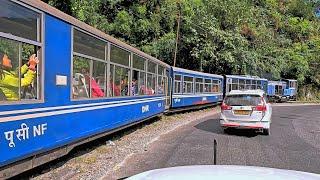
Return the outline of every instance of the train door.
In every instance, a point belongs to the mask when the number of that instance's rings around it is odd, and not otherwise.
[[[171,90],[170,90],[172,86],[172,79],[170,77],[170,72],[167,70],[166,69],[165,84],[164,82],[165,86],[165,108],[166,110],[170,108],[171,104]]]

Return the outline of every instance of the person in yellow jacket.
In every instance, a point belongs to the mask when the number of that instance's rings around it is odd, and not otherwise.
[[[4,53],[0,53],[0,89],[5,96],[6,100],[11,101],[19,100],[19,82],[20,80],[21,87],[25,87],[31,84],[36,76],[36,66],[39,62],[39,61],[35,54],[31,55],[27,64],[25,64],[21,67],[20,72],[21,77],[20,79],[18,70],[16,71],[11,71],[12,67],[11,61],[8,56]]]

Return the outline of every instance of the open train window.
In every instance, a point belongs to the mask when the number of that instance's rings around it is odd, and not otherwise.
[[[182,76],[181,75],[177,75],[177,73],[174,77],[174,93],[181,94],[182,92],[181,85],[182,87]]]
[[[0,101],[5,102],[13,101],[16,102],[22,101],[41,100],[41,95],[40,91],[41,89],[41,65],[43,60],[41,57],[42,46],[41,29],[41,14],[35,11],[23,6],[10,1],[0,1],[0,23],[2,24],[0,27],[0,59],[1,63],[0,72],[0,91],[4,96]]]
[[[132,60],[133,66],[132,82],[131,89],[131,94],[134,96],[141,95],[145,95],[147,94],[146,79],[145,69],[146,61],[145,59],[135,54],[133,54],[133,62]]]
[[[72,84],[72,99],[101,98],[108,96],[107,89],[108,84],[106,76],[107,70],[106,51],[107,43],[95,37],[74,28],[73,31],[73,51]]]
[[[204,90],[205,93],[210,93],[212,89],[212,80],[210,79],[205,79]]]
[[[193,92],[193,77],[188,76],[184,76],[183,81],[184,84],[183,93],[190,94],[194,93]]]
[[[245,89],[245,80],[243,79],[239,79],[239,89],[241,90]]]
[[[221,86],[221,81],[215,79],[213,80],[212,81],[212,91],[210,92],[216,93],[220,92]]]
[[[149,60],[148,62],[147,60],[147,84],[146,95],[152,95],[156,94],[156,90],[157,76],[156,72],[157,70],[157,64]]]
[[[166,81],[167,76],[166,78],[166,72],[165,67],[164,67],[160,65],[158,65],[158,78],[157,93],[160,94],[164,94],[165,90],[165,84],[167,80]]]
[[[196,78],[195,83],[195,90],[196,88],[195,92],[198,93],[203,93],[203,78]]]

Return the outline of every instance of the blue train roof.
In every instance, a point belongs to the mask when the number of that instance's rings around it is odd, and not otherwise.
[[[201,72],[190,70],[185,69],[176,67],[172,67],[173,71],[178,72],[193,74],[195,75],[206,76],[211,77],[222,78],[224,77],[220,75],[207,73]]]
[[[259,80],[266,80],[267,82],[267,79],[258,77],[258,76],[243,75],[226,75],[226,77],[235,78],[244,79]]]
[[[268,81],[268,85],[282,85],[287,83],[283,81]]]

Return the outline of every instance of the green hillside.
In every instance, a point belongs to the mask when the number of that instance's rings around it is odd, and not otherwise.
[[[184,68],[219,74],[245,74],[256,75],[270,79],[289,78],[298,79],[300,94],[304,97],[309,94],[311,98],[319,98],[320,80],[320,35],[319,31],[320,21],[315,15],[315,9],[319,3],[315,0],[223,0],[120,0],[67,0],[63,1],[55,0],[43,0],[80,20],[132,45],[173,66],[178,21],[180,18],[180,24],[177,48],[176,66]]]

